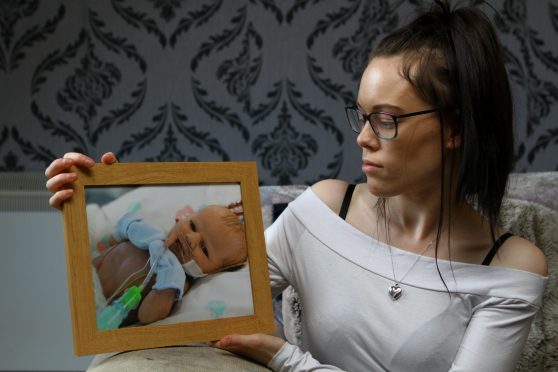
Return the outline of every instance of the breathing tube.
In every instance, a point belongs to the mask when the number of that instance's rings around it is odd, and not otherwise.
[[[128,316],[129,312],[137,308],[142,299],[141,293],[152,277],[161,255],[158,255],[152,265],[147,275],[143,281],[139,286],[133,285],[125,290],[121,297],[115,300],[109,305],[106,306],[97,317],[97,328],[101,330],[117,329],[123,321]],[[137,272],[130,275],[124,282],[125,284],[129,279],[129,278],[136,274]],[[108,303],[112,298],[114,295],[109,298]],[[118,293],[119,289],[114,293]],[[151,257],[146,264],[151,260]],[[143,268],[139,270],[140,272]]]

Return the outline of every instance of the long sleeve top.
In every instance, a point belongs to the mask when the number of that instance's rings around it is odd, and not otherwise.
[[[541,304],[546,278],[529,272],[507,268],[452,262],[417,255],[396,247],[391,247],[368,236],[343,220],[327,207],[310,188],[288,206],[275,223],[265,231],[272,292],[275,296],[291,284],[301,297],[301,346],[286,343],[267,366],[277,371],[345,370],[352,371],[512,371],[519,358],[530,329],[531,322]],[[393,284],[392,259],[396,276],[404,294],[394,302],[387,292]],[[440,269],[444,282],[440,278],[436,265]]]

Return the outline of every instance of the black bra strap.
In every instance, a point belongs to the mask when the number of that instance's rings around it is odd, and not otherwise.
[[[344,197],[339,215],[343,220],[345,219],[347,214],[350,203],[352,196],[354,190],[356,185],[354,184],[349,184]]]
[[[513,236],[513,234],[506,232],[498,238],[490,250],[485,258],[482,263],[482,265],[488,266],[501,246],[509,237]]]

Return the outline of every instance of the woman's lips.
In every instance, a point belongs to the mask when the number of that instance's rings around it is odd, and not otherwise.
[[[364,160],[363,159],[362,170],[367,173],[377,171],[384,167],[376,163],[370,161]]]

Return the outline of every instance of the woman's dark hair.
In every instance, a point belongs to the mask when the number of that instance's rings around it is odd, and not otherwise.
[[[418,91],[426,101],[441,110],[441,118],[450,124],[451,131],[460,136],[460,144],[455,157],[458,178],[457,187],[457,196],[470,202],[489,220],[492,232],[497,223],[509,173],[513,167],[514,151],[512,98],[507,74],[504,65],[501,46],[490,20],[478,9],[471,7],[452,9],[446,0],[435,0],[431,8],[407,25],[384,38],[374,50],[372,57],[402,56],[402,74]]]

